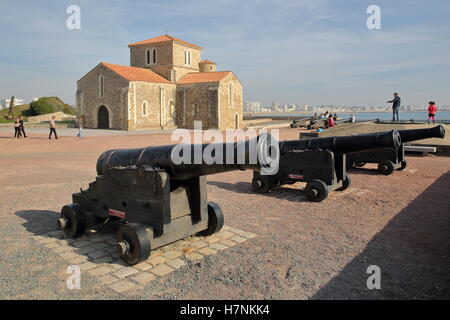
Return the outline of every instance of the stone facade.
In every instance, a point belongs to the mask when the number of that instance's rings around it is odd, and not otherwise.
[[[192,129],[195,121],[202,121],[202,129],[237,129],[242,122],[243,102],[242,87],[239,81],[232,72],[216,72],[216,63],[201,59],[201,48],[178,39],[166,35],[129,45],[131,67],[101,63],[79,80],[77,84],[76,104],[82,125],[87,128],[107,128],[132,131],[154,129],[183,128]]]
[[[164,128],[172,128],[174,127],[176,115],[175,110],[175,85],[171,84],[159,84],[140,81],[130,83],[133,87],[134,103],[132,110],[130,108],[130,118],[128,124],[129,131]]]
[[[230,73],[225,79],[220,82],[219,91],[219,128],[234,129],[239,129],[241,124],[243,120],[243,96],[242,87],[239,81],[233,73]]]
[[[109,69],[100,64],[78,81],[77,86],[77,108],[78,114],[82,116],[82,126],[88,128],[98,128],[98,111],[101,106],[105,106],[109,113],[109,128],[121,130],[129,130],[127,122],[128,116],[129,100],[128,102],[129,81],[118,75]],[[104,78],[104,90],[102,97],[100,93],[100,77]]]

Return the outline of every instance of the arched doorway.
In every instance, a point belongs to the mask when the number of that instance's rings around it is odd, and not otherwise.
[[[109,129],[109,114],[108,109],[104,106],[103,105],[99,108],[98,113],[98,128],[101,129]]]

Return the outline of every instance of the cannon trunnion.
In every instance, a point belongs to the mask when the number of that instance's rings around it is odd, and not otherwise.
[[[407,166],[407,162],[405,158],[404,144],[412,141],[430,138],[445,138],[445,128],[441,124],[432,128],[419,129],[401,130],[398,131],[400,135],[402,143],[399,148],[382,148],[371,150],[354,152],[347,154],[347,168],[358,168],[362,167],[367,163],[378,163],[378,172],[385,175],[390,175],[396,170],[404,170]]]

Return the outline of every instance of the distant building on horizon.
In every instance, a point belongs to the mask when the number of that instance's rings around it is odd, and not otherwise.
[[[9,107],[11,100],[10,98],[0,99],[0,110],[9,108]],[[23,99],[15,98],[14,101],[14,106],[24,105]]]
[[[246,102],[244,105],[244,112],[257,112],[261,111],[261,103],[257,101],[253,102]]]

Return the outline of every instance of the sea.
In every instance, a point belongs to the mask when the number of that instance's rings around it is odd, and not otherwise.
[[[374,120],[378,119],[382,121],[388,121],[392,120],[392,113],[388,112],[355,112],[356,121],[361,121]],[[425,111],[414,112],[404,111],[399,111],[399,117],[401,121],[406,121],[410,120],[419,121],[428,121],[428,113]],[[247,115],[262,117],[294,117],[298,116],[300,118],[313,116],[315,112],[309,113],[272,113],[252,113]],[[450,122],[450,111],[442,111],[437,113],[436,120],[446,122]],[[350,118],[353,113],[338,113],[339,118]]]

